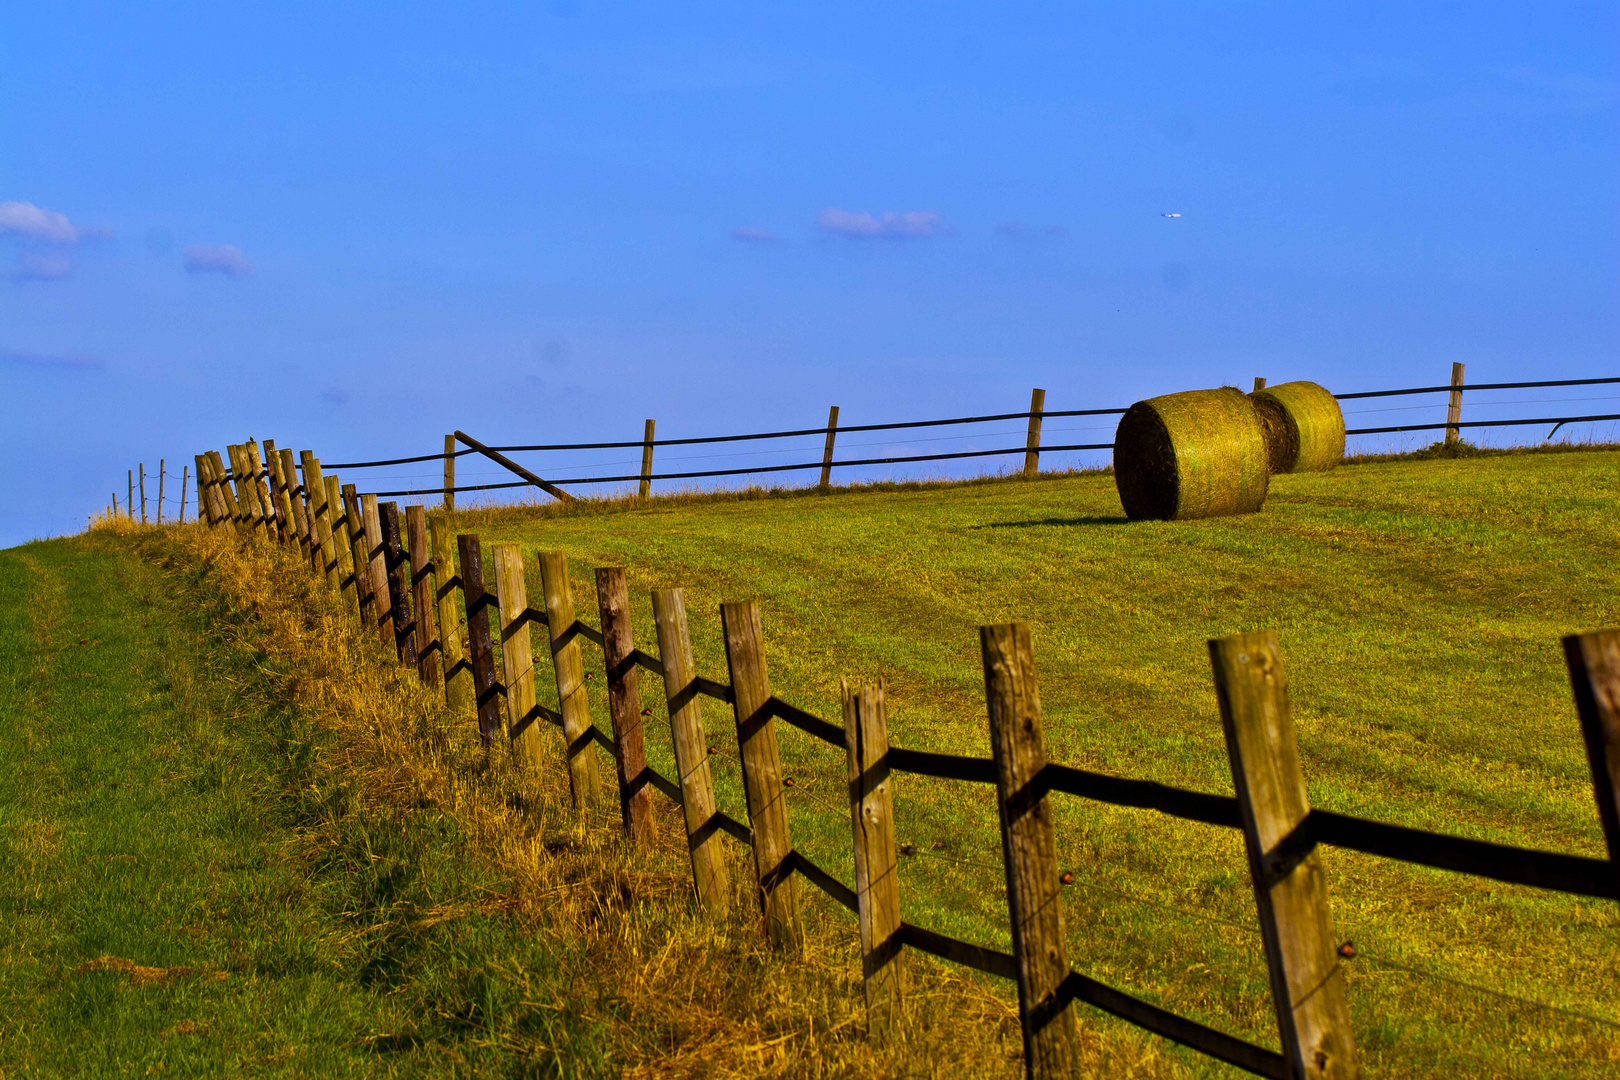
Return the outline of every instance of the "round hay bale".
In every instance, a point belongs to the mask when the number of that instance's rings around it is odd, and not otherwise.
[[[1315,382],[1294,381],[1256,391],[1250,397],[1264,430],[1271,473],[1319,471],[1330,469],[1342,459],[1345,446],[1345,425],[1341,409],[1331,393]]]
[[[1177,520],[1256,512],[1264,503],[1269,481],[1265,441],[1255,409],[1242,391],[1229,387],[1164,395],[1136,403],[1123,416],[1116,431],[1114,447],[1115,480],[1125,512],[1132,519]]]

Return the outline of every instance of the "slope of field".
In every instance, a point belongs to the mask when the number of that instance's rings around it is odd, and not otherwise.
[[[763,604],[768,660],[777,695],[836,719],[839,677],[887,679],[893,741],[909,747],[978,755],[988,753],[976,626],[1018,618],[1032,623],[1050,751],[1056,761],[1218,793],[1232,790],[1204,641],[1244,629],[1279,632],[1312,801],[1321,807],[1494,841],[1600,856],[1604,853],[1559,646],[1561,634],[1620,624],[1614,557],[1620,540],[1620,454],[1596,452],[1355,465],[1328,474],[1275,477],[1265,511],[1252,517],[1185,523],[1126,523],[1107,475],[766,500],[660,502],[619,512],[476,510],[456,515],[456,529],[569,555],[580,614],[595,623],[593,566],[628,566],[638,643],[653,648],[649,588],[684,585],[701,672],[725,678],[717,603],[755,597]],[[1613,906],[1326,851],[1338,931],[1363,953],[1348,969],[1352,1010],[1369,1075],[1610,1076],[1620,1058],[1620,920]],[[1066,894],[1070,957],[1077,969],[1223,1029],[1275,1046],[1273,1019],[1238,834],[1059,797],[1059,853],[1078,881]],[[905,918],[997,947],[1007,947],[995,808],[986,789],[904,776],[896,783],[901,839],[918,849],[901,867]],[[779,736],[791,776],[794,840],[822,864],[850,876],[841,756],[788,729]],[[724,806],[742,817],[731,716],[706,704]],[[1609,1020],[1598,1023],[1439,980],[1436,975]],[[1170,1050],[1195,1075],[1225,1075],[1225,1068]],[[669,772],[667,726],[648,756]],[[540,585],[530,556],[530,602]],[[812,898],[828,920],[845,916]]]

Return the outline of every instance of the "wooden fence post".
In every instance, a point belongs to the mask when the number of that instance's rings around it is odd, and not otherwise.
[[[333,563],[338,581],[337,587],[343,600],[352,605],[357,604],[356,577],[352,565],[344,565],[352,562],[352,544],[350,538],[348,515],[344,511],[341,480],[335,476],[324,476],[323,480],[332,528]]]
[[[249,534],[259,538],[264,535],[264,519],[250,475],[250,468],[244,446],[240,443],[227,446],[230,462],[234,489],[244,529]]]
[[[1283,1054],[1297,1080],[1348,1080],[1359,1073],[1320,857],[1302,830],[1310,810],[1299,759],[1287,688],[1275,633],[1260,631],[1213,639],[1208,644],[1251,872]]]
[[[638,673],[632,655],[634,649],[625,568],[597,568],[596,579],[616,770],[622,821],[627,837],[635,843],[646,843],[652,839],[651,792],[643,774],[646,767]]]
[[[194,455],[194,464],[197,470],[198,510],[198,517],[212,527],[217,526],[218,522],[211,496],[211,484],[207,481],[208,472],[203,454]]]
[[[385,553],[395,648],[400,661],[404,666],[417,667],[417,659],[407,561],[403,550],[400,532],[397,502],[380,503],[379,510]]]
[[[1620,629],[1568,636],[1563,639],[1566,660],[1588,757],[1599,817],[1616,877],[1620,879]]]
[[[847,763],[848,792],[853,838],[857,903],[869,1037],[877,1043],[889,1042],[900,1025],[904,990],[895,826],[893,815],[884,683],[852,689],[841,679]]]
[[[521,548],[516,544],[493,544],[492,551],[497,587],[500,634],[509,722],[508,733],[515,763],[521,766],[537,765],[541,759],[534,667]]]
[[[485,592],[479,539],[476,535],[460,534],[457,538],[459,560],[458,571],[465,601],[470,661],[480,738],[487,749],[501,730],[499,692],[495,686],[493,653],[488,622],[488,606],[497,600]]]
[[[365,527],[367,551],[367,565],[370,577],[375,624],[371,629],[378,634],[384,646],[397,645],[393,629],[391,596],[386,558],[386,549],[376,495],[371,494],[361,495],[362,519]]]
[[[639,497],[644,500],[650,497],[650,491],[654,446],[655,419],[649,418],[644,421],[644,437],[640,476]]]
[[[716,808],[700,706],[694,683],[696,672],[681,588],[652,590],[651,598],[677,770],[682,797],[681,801],[696,894],[701,905],[712,914],[722,914],[730,909],[730,874],[721,845],[722,835],[715,820]]]
[[[1447,426],[1445,430],[1445,441],[1449,443],[1459,440],[1460,434],[1460,418],[1465,364],[1453,362],[1452,368],[1447,417]]]
[[[549,637],[561,713],[572,796],[575,807],[581,809],[598,801],[600,793],[592,741],[588,731],[591,719],[580,648],[572,628],[576,618],[565,554],[544,551],[539,556]]]
[[[444,482],[443,509],[447,512],[453,512],[455,507],[455,451],[456,441],[453,434],[444,436]]]
[[[417,659],[420,679],[424,684],[437,688],[440,683],[439,673],[440,659],[434,654],[442,648],[437,628],[433,582],[434,564],[428,539],[425,508],[418,503],[407,507],[407,524],[412,588],[414,603]]]
[[[187,492],[189,477],[189,466],[183,466],[182,485],[181,494],[179,502],[178,524],[184,525],[185,521],[185,512]]]
[[[1264,389],[1268,383],[1266,377],[1255,377],[1251,393],[1256,393]]]
[[[1038,465],[1041,442],[1041,432],[1044,407],[1044,389],[1036,388],[1032,392],[1026,442],[1026,453],[1024,471],[1025,477],[1034,477],[1038,472]]]
[[[371,613],[374,606],[370,568],[369,545],[361,506],[355,485],[349,483],[341,488],[350,545],[354,594],[360,624],[363,630],[369,630],[376,624]]]
[[[1076,1024],[1072,1004],[1059,990],[1070,971],[1066,953],[1055,842],[1055,821],[1050,799],[1039,780],[1047,761],[1029,624],[1017,622],[979,628],[992,753],[995,765],[998,803],[1027,1076],[1038,1078],[1073,1077],[1077,1061]]]
[[[769,703],[772,696],[763,648],[762,622],[757,601],[721,604],[721,614],[747,806],[749,812],[757,884],[767,938],[778,948],[797,948],[803,945],[803,928],[798,909],[790,839],[779,752]]]
[[[275,448],[274,440],[266,439],[262,446],[262,461],[263,471],[268,487],[269,499],[275,515],[277,526],[277,541],[284,546],[292,541],[293,531],[291,525],[289,503],[284,499],[280,479],[279,456]]]
[[[133,469],[127,470],[127,477],[128,487],[126,499],[126,509],[131,520],[133,520],[134,514],[133,506],[134,502],[134,488]]]
[[[473,711],[472,672],[465,653],[460,627],[461,612],[465,610],[459,596],[461,584],[456,567],[448,524],[434,519],[430,524],[438,617],[440,651],[447,705],[456,716],[464,716]]]
[[[162,521],[165,481],[166,458],[160,458],[160,466],[158,478],[158,493],[156,507],[156,524],[161,525]]]
[[[339,583],[332,529],[332,508],[329,504],[320,463],[310,450],[303,450],[301,454],[304,483],[311,507],[312,548],[318,546],[318,553],[313,553],[315,573],[326,578],[329,588],[338,592]]]
[[[255,441],[249,440],[244,446],[244,453],[250,472],[250,482],[256,500],[261,507],[265,536],[273,540],[279,537],[277,508],[265,480],[265,472],[258,445]]]
[[[143,525],[147,524],[147,503],[144,486],[145,477],[144,466],[144,461],[139,464],[139,488],[141,512],[141,521]]]
[[[208,457],[217,481],[216,490],[222,502],[226,515],[238,531],[242,531],[245,526],[242,512],[237,502],[222,458],[218,451],[208,451]]]
[[[254,511],[248,501],[248,494],[242,482],[243,466],[239,445],[227,443],[224,462],[229,467],[226,473],[227,481],[222,487],[235,504],[234,517],[239,530],[251,534],[254,524]]]
[[[294,452],[289,447],[277,450],[283,485],[290,505],[292,525],[302,558],[307,562],[310,558],[310,539],[308,503],[298,478]]]
[[[830,405],[819,486],[825,488],[830,487],[832,465],[834,453],[839,407]]]

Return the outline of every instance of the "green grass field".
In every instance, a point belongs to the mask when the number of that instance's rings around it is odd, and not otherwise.
[[[594,970],[605,937],[654,984],[692,956],[685,981],[735,977],[730,1026],[756,1012],[775,1057],[732,1057],[723,1075],[765,1074],[870,1075],[859,1065],[809,1067],[805,1039],[849,1038],[858,973],[841,975],[844,1005],[809,1008],[793,988],[822,976],[749,953],[748,914],[714,947],[682,945],[678,894],[683,860],[667,841],[647,868],[610,844],[600,852],[652,885],[624,910],[605,908],[578,944],[549,913],[576,884],[532,886],[540,905],[506,911],[484,900],[519,895],[466,826],[466,792],[493,791],[503,827],[523,833],[525,866],[596,857],[561,822],[560,765],[514,789],[507,772],[461,763],[470,723],[447,738],[368,718],[353,730],[421,742],[423,758],[466,787],[427,794],[402,780],[346,782],[348,736],[322,730],[314,687],[344,671],[297,671],[257,623],[262,613],[197,568],[159,569],[189,550],[174,534],[96,534],[0,552],[0,730],[11,766],[0,779],[0,1074],[612,1075],[709,1075],[702,1048],[722,1030],[627,1018],[608,987],[633,973]],[[1262,514],[1208,522],[1126,523],[1104,474],[756,499],[675,499],[637,506],[462,512],[455,527],[526,548],[531,604],[540,593],[533,551],[567,552],[581,618],[596,623],[593,566],[628,566],[638,645],[654,650],[649,588],[683,585],[701,672],[726,678],[717,604],[759,598],[776,694],[836,719],[839,677],[887,679],[892,740],[917,749],[988,754],[977,626],[1020,618],[1032,624],[1051,757],[1083,767],[1218,793],[1232,790],[1204,641],[1243,629],[1279,632],[1312,802],[1323,808],[1508,843],[1600,856],[1604,851],[1557,639],[1565,633],[1619,624],[1620,452],[1363,463],[1324,475],[1276,477]],[[1323,854],[1338,931],[1363,951],[1347,972],[1356,1034],[1369,1077],[1610,1076],[1620,1062],[1620,912],[1614,907],[1327,850]],[[1058,796],[1059,854],[1077,881],[1065,894],[1070,960],[1081,971],[1222,1029],[1275,1047],[1274,1025],[1240,837],[1232,832]],[[994,804],[983,787],[899,776],[904,917],[945,932],[1006,949],[1006,915]],[[841,754],[783,726],[795,843],[847,882],[852,878]],[[1080,1007],[1104,1075],[1225,1076],[1242,1075]],[[744,816],[729,710],[704,702],[723,807]],[[801,894],[836,967],[851,968],[849,915],[812,893]],[[644,678],[652,764],[673,771],[658,687]],[[278,562],[247,574],[279,597],[297,593],[297,567]],[[320,640],[320,602],[293,599],[289,624]],[[1589,1014],[1608,1025],[1469,989],[1435,975]],[[611,837],[612,808],[602,807],[590,836]],[[607,726],[599,673],[593,716]]]

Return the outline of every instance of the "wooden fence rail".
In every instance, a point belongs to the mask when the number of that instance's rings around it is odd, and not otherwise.
[[[456,567],[451,567],[449,524],[411,506],[402,535],[396,506],[322,476],[318,460],[304,452],[302,484],[296,482],[291,451],[266,445],[266,466],[245,446],[231,448],[234,476],[213,451],[196,457],[199,512],[211,528],[235,530],[246,543],[296,547],[315,575],[427,686],[440,687],[452,712],[475,722],[486,748],[505,732],[517,764],[533,764],[545,753],[538,723],[560,728],[575,806],[584,809],[599,793],[593,745],[611,752],[622,827],[633,843],[651,840],[650,791],[660,792],[682,811],[696,898],[711,915],[725,915],[730,888],[723,835],[750,851],[762,931],[777,949],[798,949],[805,941],[797,880],[824,892],[858,919],[870,1037],[894,1038],[905,1025],[905,951],[910,948],[1016,983],[1027,1076],[1071,1076],[1077,1056],[1075,1002],[1084,1003],[1257,1075],[1294,1080],[1339,1080],[1357,1075],[1356,1053],[1321,858],[1323,847],[1339,847],[1429,867],[1591,897],[1620,900],[1620,630],[1569,636],[1563,643],[1609,859],[1516,848],[1312,809],[1306,797],[1278,640],[1271,632],[1242,633],[1207,643],[1236,795],[1222,796],[1087,771],[1047,760],[1031,630],[1022,622],[980,628],[990,755],[976,758],[894,746],[889,743],[884,686],[842,686],[843,722],[835,724],[774,695],[765,663],[765,625],[757,602],[724,604],[719,611],[729,682],[698,674],[681,589],[651,591],[657,655],[636,648],[629,629],[630,598],[622,567],[596,570],[601,631],[578,619],[565,555],[540,551],[533,563],[542,584],[542,608],[527,599],[525,553],[515,544],[494,545],[494,590],[486,580],[479,536],[458,534]],[[1271,986],[1281,1053],[1189,1020],[1072,969],[1065,955],[1061,873],[1055,855],[1056,794],[1150,811],[1242,831]],[[903,922],[892,787],[897,773],[995,786],[1013,950],[1010,954]],[[843,753],[848,783],[853,887],[794,847],[774,724],[777,719]],[[734,716],[748,823],[717,808],[701,708],[703,697],[728,704]],[[661,679],[677,776],[667,778],[647,764],[639,670]],[[591,721],[582,642],[598,647],[606,677],[611,735]],[[559,695],[554,709],[538,700],[530,624],[543,625]],[[497,612],[505,682],[496,679],[490,609]]]

